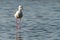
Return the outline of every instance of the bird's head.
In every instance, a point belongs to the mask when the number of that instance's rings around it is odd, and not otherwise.
[[[23,8],[20,4],[18,7],[19,10],[22,10]]]

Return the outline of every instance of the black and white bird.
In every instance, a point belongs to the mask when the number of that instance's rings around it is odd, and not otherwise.
[[[13,15],[16,17],[14,18],[21,19],[23,15],[22,11],[23,7],[20,5],[19,4],[17,12]]]
[[[20,6],[19,4],[18,9],[17,11],[14,15],[16,19],[16,40],[20,40],[22,38],[18,35],[20,35],[20,32],[19,34],[21,25],[20,21],[21,22],[22,15],[23,17],[22,9],[23,9],[21,5]]]

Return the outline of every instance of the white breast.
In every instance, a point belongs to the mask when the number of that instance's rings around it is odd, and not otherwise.
[[[20,11],[17,11],[14,16],[17,17],[19,15]]]
[[[17,12],[14,14],[15,18],[17,18],[22,10],[22,6],[19,5]]]

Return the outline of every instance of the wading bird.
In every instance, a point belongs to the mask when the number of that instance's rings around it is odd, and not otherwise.
[[[21,28],[21,24],[18,23],[20,22],[23,15],[22,13],[22,9],[23,9],[21,5],[20,6],[19,4],[18,9],[17,11],[14,15],[16,19],[16,40],[22,40],[20,36],[19,37],[20,33],[19,32],[21,31],[19,29]]]
[[[22,18],[23,14],[22,13],[22,9],[23,9],[21,5],[19,5],[18,9],[14,16],[16,16],[14,17],[18,19]]]

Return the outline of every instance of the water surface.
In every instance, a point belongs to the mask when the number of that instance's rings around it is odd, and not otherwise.
[[[60,40],[60,1],[58,0],[17,0],[19,1],[15,0],[0,0],[0,40],[16,40],[16,21],[13,15],[14,15],[14,14],[17,10],[18,5],[21,5],[19,4],[23,5],[23,11],[24,17],[23,15],[21,29],[20,28],[21,33],[20,33],[23,40]]]

